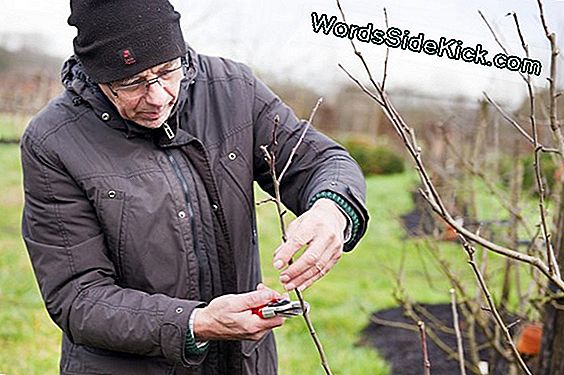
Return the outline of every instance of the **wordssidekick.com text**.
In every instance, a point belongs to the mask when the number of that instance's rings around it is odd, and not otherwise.
[[[541,75],[542,65],[540,61],[501,53],[496,54],[490,61],[487,57],[488,53],[479,43],[472,47],[464,47],[462,40],[440,37],[438,41],[426,38],[424,32],[412,36],[410,31],[391,26],[386,30],[376,29],[372,23],[361,26],[337,21],[337,16],[329,17],[325,14],[311,13],[313,31],[317,34],[321,32],[326,35],[332,34],[337,37],[357,40],[361,42],[382,45],[392,48],[398,48],[409,51],[442,57],[488,66],[493,66],[500,69],[507,69],[511,71],[519,71],[525,74],[533,74],[537,76]]]

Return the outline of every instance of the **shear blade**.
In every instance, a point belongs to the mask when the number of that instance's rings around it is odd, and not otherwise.
[[[286,304],[282,306],[276,307],[276,314],[283,317],[292,317],[303,314],[303,310],[299,301],[294,301]],[[304,302],[305,307],[307,312],[309,309],[309,304],[306,302]]]

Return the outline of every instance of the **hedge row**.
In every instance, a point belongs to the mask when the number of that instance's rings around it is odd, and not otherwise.
[[[399,173],[403,172],[405,169],[404,160],[392,150],[387,147],[380,145],[374,145],[374,144],[364,140],[354,138],[356,139],[344,139],[339,142],[345,147],[360,166],[365,176],[374,175],[381,175]]]

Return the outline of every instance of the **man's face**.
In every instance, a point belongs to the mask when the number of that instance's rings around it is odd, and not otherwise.
[[[177,99],[183,74],[180,58],[177,58],[146,70],[134,76],[115,82],[99,85],[102,91],[115,106],[123,118],[148,128],[158,128],[168,118]],[[157,82],[151,81],[159,77]]]

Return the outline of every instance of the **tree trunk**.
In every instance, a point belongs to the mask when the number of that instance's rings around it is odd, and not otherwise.
[[[564,374],[564,298],[545,304],[542,347],[539,360],[539,375],[559,375]],[[564,188],[561,187],[560,196],[560,208],[555,227],[555,231],[553,236],[555,248],[557,252],[558,262],[561,272],[564,271],[564,236],[563,232],[564,224]],[[556,288],[552,286],[553,292],[558,292]]]

